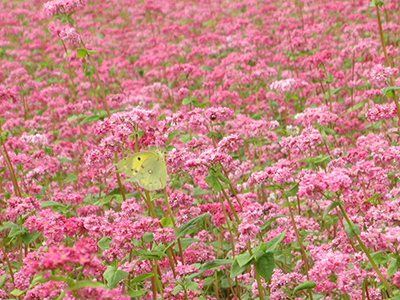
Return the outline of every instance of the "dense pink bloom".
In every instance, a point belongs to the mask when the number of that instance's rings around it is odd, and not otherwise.
[[[367,7],[365,1],[276,1],[163,1],[149,0],[137,1],[36,0],[32,1],[1,1],[0,6],[0,222],[1,243],[0,298],[49,299],[150,299],[180,300],[255,299],[263,293],[266,300],[304,299],[305,290],[294,293],[294,289],[306,280],[315,281],[314,295],[329,300],[344,298],[353,300],[391,298],[355,237],[351,238],[343,211],[360,230],[359,236],[393,289],[400,287],[400,273],[393,268],[400,243],[400,140],[395,99],[385,96],[383,87],[400,85],[397,68],[400,56],[396,40],[399,30],[398,0],[385,1],[382,14],[386,53],[382,50],[376,9]],[[140,170],[133,178],[117,172],[116,166],[124,156],[156,148],[165,153],[165,163],[154,158],[134,160],[125,172]],[[246,255],[253,261],[234,278],[231,272]],[[141,185],[165,180],[165,189],[146,191]],[[282,238],[265,257],[263,251],[278,237]],[[264,264],[268,255],[275,267],[268,271]],[[303,244],[309,269],[307,275],[300,240]],[[344,211],[338,207],[324,213],[333,203],[342,203]]]
[[[322,125],[328,125],[329,123],[333,123],[337,122],[338,118],[339,117],[335,114],[330,112],[328,107],[326,106],[321,106],[317,108],[306,108],[303,113],[297,114],[296,118],[301,125],[306,126],[310,126],[314,123],[316,123]]]
[[[370,76],[375,82],[382,82],[386,81],[391,77],[398,74],[398,70],[395,70],[390,67],[385,67],[381,64],[377,64],[372,68]]]
[[[287,79],[273,82],[270,86],[271,90],[276,90],[282,93],[293,93],[295,92],[299,82],[294,79],[290,78],[291,79]]]
[[[8,206],[6,212],[6,217],[10,219],[11,220],[16,221],[17,217],[21,217],[21,216],[26,214],[31,213],[35,210],[40,208],[40,203],[36,200],[31,197],[25,198],[14,197],[9,200],[8,201]]]
[[[310,61],[316,66],[320,66],[319,65],[327,62],[331,59],[332,53],[329,51],[321,51],[323,52],[318,52],[314,54],[314,55],[310,57]]]
[[[306,153],[314,149],[318,144],[322,142],[322,137],[320,133],[315,129],[311,127],[307,127],[309,128],[304,129],[300,135],[295,137],[283,137],[280,143],[284,151],[288,151],[290,149],[299,150],[304,153]]]
[[[84,7],[86,4],[86,0],[51,0],[53,1],[49,1],[44,4],[43,9],[47,15],[53,15],[59,13],[67,13],[67,14],[77,9],[78,8]]]
[[[382,120],[389,120],[393,118],[397,115],[397,110],[395,106],[395,104],[378,104],[373,107],[373,108],[369,109],[367,113],[366,114],[367,119],[371,122],[376,122]]]

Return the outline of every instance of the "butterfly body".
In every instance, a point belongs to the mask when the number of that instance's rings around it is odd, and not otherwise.
[[[162,189],[166,186],[167,176],[166,164],[163,155],[160,151],[156,150],[151,150],[147,151],[139,152],[123,159],[119,162],[117,164],[118,169],[123,173],[135,180],[141,187],[147,190],[152,191]]]

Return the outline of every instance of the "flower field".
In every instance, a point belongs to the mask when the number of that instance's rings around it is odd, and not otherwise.
[[[400,299],[400,109],[399,102],[400,80],[398,68],[400,61],[400,2],[396,0],[307,1],[295,0],[270,1],[256,0],[73,0],[31,1],[3,0],[0,5],[0,300],[15,299],[232,300],[357,300]]]

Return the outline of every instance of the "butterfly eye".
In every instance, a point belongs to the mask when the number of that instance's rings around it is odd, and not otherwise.
[[[138,159],[139,162],[141,159],[141,157],[136,158]]]
[[[148,169],[148,173],[151,174],[154,172],[150,169],[149,171]]]

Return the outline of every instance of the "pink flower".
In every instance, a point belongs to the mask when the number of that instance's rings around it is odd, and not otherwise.
[[[367,119],[371,122],[376,122],[382,120],[388,120],[392,119],[397,115],[397,111],[396,107],[394,103],[390,103],[392,104],[378,104],[373,107],[373,108],[369,109],[367,113],[366,114]]]
[[[274,81],[270,86],[271,91],[272,90],[276,90],[282,93],[294,93],[296,90],[298,85],[298,81],[292,78],[283,80],[278,81]]]
[[[301,113],[296,116],[297,120],[301,125],[306,126],[310,126],[314,123],[316,123],[322,125],[327,125],[331,123],[335,124],[338,120],[339,118],[336,114],[332,113],[329,111],[329,107],[325,105],[322,105],[316,108],[306,108],[303,113]]]
[[[378,64],[374,66],[371,71],[370,76],[375,82],[384,82],[388,80],[389,78],[398,74],[398,70],[394,69],[390,68],[392,67],[387,67],[385,68],[382,64]]]
[[[75,28],[71,27],[63,27],[65,28],[61,29],[59,35],[61,39],[65,42],[65,41],[69,41],[74,47],[78,47],[80,45],[81,41],[81,39]]]
[[[306,153],[316,148],[316,146],[322,142],[322,138],[321,134],[317,130],[312,127],[307,127],[309,128],[305,128],[299,136],[291,137],[292,136],[287,137],[283,137],[280,142],[280,144],[284,151],[286,152],[290,149],[300,150],[301,152]]]
[[[65,13],[67,14],[77,9],[86,5],[86,0],[51,0],[53,1],[49,1],[44,4],[43,9],[46,14],[50,16],[60,13]]]
[[[28,213],[31,213],[36,210],[40,208],[40,202],[35,199],[31,197],[23,198],[17,197],[13,197],[7,201],[8,206],[6,210],[6,217],[11,220],[16,221],[18,216],[19,217],[20,217]]]
[[[310,62],[311,62],[316,66],[320,66],[318,65],[323,64],[327,62],[331,59],[332,53],[329,51],[322,51],[316,53],[309,58]]]

